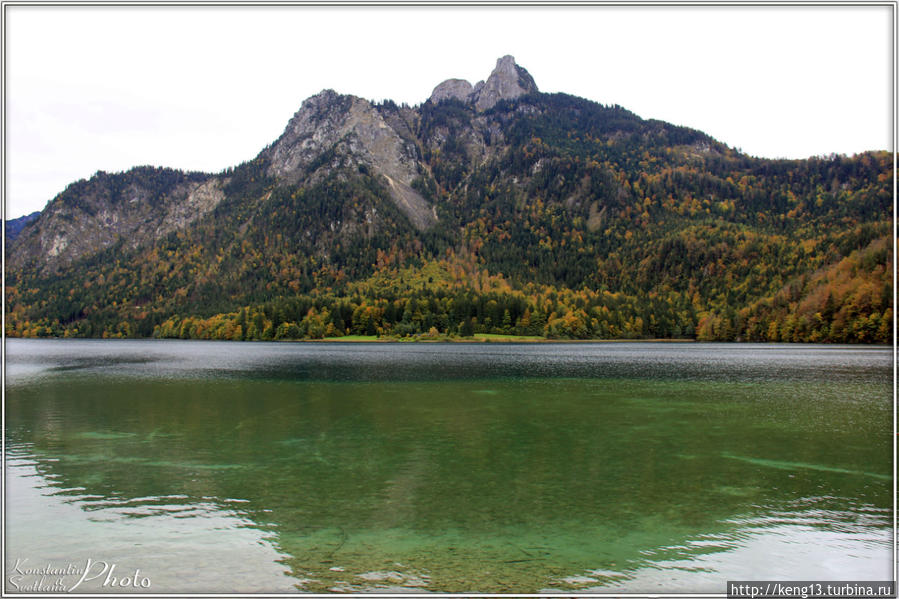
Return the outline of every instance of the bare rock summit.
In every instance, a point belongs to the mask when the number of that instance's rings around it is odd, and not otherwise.
[[[497,59],[496,66],[486,81],[479,82],[473,87],[468,81],[460,79],[449,79],[436,86],[428,100],[433,103],[452,98],[472,103],[479,112],[488,110],[501,100],[510,100],[526,94],[538,91],[537,85],[527,70],[516,64],[513,56],[507,55]]]
[[[484,111],[494,106],[498,101],[513,99],[525,94],[537,91],[537,86],[530,74],[523,68],[517,65],[512,56],[507,55],[497,60],[495,68],[483,86],[478,91],[474,103],[477,111]]]
[[[454,98],[466,102],[473,91],[471,83],[466,80],[460,79],[449,79],[436,86],[430,97],[430,101],[435,104],[443,100]]]

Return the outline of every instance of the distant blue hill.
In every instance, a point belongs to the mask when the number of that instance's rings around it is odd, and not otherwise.
[[[24,227],[36,220],[41,212],[37,211],[30,214],[14,219],[4,221],[4,225],[5,239],[7,243],[13,241],[20,234]]]

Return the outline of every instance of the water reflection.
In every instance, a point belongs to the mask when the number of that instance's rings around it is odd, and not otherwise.
[[[422,364],[420,352],[377,377],[372,371],[335,377],[318,367],[301,376],[286,375],[282,364],[259,379],[237,376],[249,363],[290,361],[279,345],[178,344],[173,354],[157,349],[154,360],[96,366],[96,356],[86,358],[80,370],[54,370],[53,350],[45,352],[43,375],[18,379],[7,395],[10,557],[28,554],[40,560],[86,558],[100,546],[116,559],[153,576],[153,591],[234,591],[251,581],[258,590],[366,591],[535,592],[543,589],[656,591],[660,581],[666,590],[721,592],[725,578],[793,578],[802,571],[811,579],[858,578],[890,569],[891,450],[889,368],[879,352],[843,351],[847,364],[859,359],[869,377],[827,374],[823,383],[803,378],[810,359],[804,354],[787,364],[778,349],[776,372],[755,371],[732,383],[710,362],[704,376],[576,377],[579,357],[547,379],[514,374],[533,365],[528,357],[501,377],[472,378],[467,366],[446,380],[408,374]],[[656,370],[665,373],[667,359],[687,366],[702,359],[688,353],[676,361],[666,349]],[[467,364],[476,348],[468,347],[452,365]],[[350,359],[348,350],[323,346],[325,351]],[[213,355],[183,357],[187,346]],[[366,347],[358,361],[378,362]],[[618,354],[597,363],[626,362]]]

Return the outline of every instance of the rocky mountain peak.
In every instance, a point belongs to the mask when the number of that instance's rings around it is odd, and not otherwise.
[[[301,181],[315,181],[319,176],[341,166],[367,166],[374,174],[382,176],[396,205],[420,231],[435,223],[437,219],[432,207],[411,186],[420,171],[416,147],[401,136],[368,101],[354,96],[338,94],[332,90],[325,90],[305,100],[290,121],[281,137],[262,154],[269,159],[268,175],[285,183],[295,184]],[[323,163],[322,156],[331,156]]]
[[[516,64],[513,56],[507,55],[498,59],[495,68],[481,89],[477,91],[477,96],[474,100],[475,106],[478,111],[483,111],[493,107],[499,100],[513,99],[525,94],[537,91],[537,86],[530,74],[523,68]]]
[[[473,87],[468,81],[461,79],[448,79],[435,87],[428,101],[433,103],[452,98],[472,103],[478,111],[484,111],[493,107],[499,100],[510,100],[526,94],[538,91],[537,85],[528,71],[515,63],[514,57],[507,55],[498,59],[494,69],[486,81],[479,82]]]
[[[466,80],[460,79],[448,79],[435,87],[430,97],[430,101],[435,104],[443,100],[454,98],[465,102],[473,92],[472,84]]]

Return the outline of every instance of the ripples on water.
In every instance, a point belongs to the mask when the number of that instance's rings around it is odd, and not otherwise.
[[[67,477],[47,470],[45,458],[34,460],[31,453],[21,449],[7,455],[7,574],[15,577],[17,560],[26,560],[19,570],[47,565],[57,568],[69,565],[83,569],[88,560],[113,564],[118,578],[141,571],[152,582],[148,592],[183,592],[188,593],[233,591],[250,593],[295,592],[294,581],[284,575],[287,569],[281,563],[286,557],[271,541],[265,527],[247,517],[240,508],[244,500],[172,495],[129,497],[121,493],[91,493],[91,476],[82,479],[87,486],[68,487]],[[96,580],[84,582],[75,592],[136,592],[144,589],[101,587],[105,574]],[[36,582],[39,576],[22,576],[17,582],[21,588]],[[69,589],[78,583],[79,576],[67,576],[62,578]],[[6,591],[15,591],[8,578]]]
[[[453,344],[315,343],[244,343],[236,350],[231,343],[180,341],[68,340],[56,343],[38,340],[13,340],[7,363],[8,382],[29,381],[38,375],[65,371],[154,377],[213,376],[230,375],[296,380],[365,381],[430,380],[506,377],[605,377],[674,378],[688,380],[764,381],[771,380],[852,380],[869,381],[890,376],[883,366],[889,362],[889,349],[848,346],[753,344],[570,343],[566,344],[457,343]]]
[[[474,345],[214,343],[167,341],[9,341],[7,348],[7,561],[26,555],[34,561],[116,560],[120,572],[139,568],[152,579],[154,592],[412,591],[465,592],[723,592],[725,579],[887,579],[891,577],[892,425],[890,349],[820,346],[657,344]]]
[[[779,572],[778,580],[842,580],[850,573],[857,580],[891,580],[892,564],[884,556],[891,548],[892,513],[890,509],[863,505],[841,510],[814,508],[815,504],[845,504],[841,499],[809,497],[790,505],[789,510],[775,509],[757,516],[725,520],[735,528],[726,532],[699,535],[682,543],[642,551],[648,564],[620,572],[594,570],[563,581],[586,592],[644,592],[655,589],[689,589],[695,592],[721,593],[723,575],[732,580],[756,580],[767,573]]]

